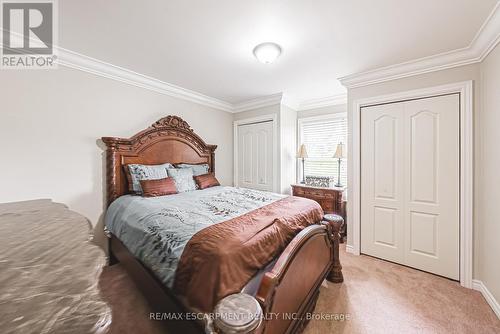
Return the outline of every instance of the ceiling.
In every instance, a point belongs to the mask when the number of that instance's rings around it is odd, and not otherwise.
[[[285,1],[257,0],[150,0],[146,1],[128,0],[59,0],[59,46],[176,85],[231,103],[235,103],[282,92],[300,101],[345,93],[337,78],[342,76],[403,62],[468,46],[496,4],[498,0],[329,0],[289,0]],[[253,57],[252,50],[255,45],[267,41],[276,42],[282,46],[283,54],[275,63],[268,65],[260,63]]]

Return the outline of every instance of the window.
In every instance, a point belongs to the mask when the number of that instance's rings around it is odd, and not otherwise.
[[[338,143],[342,142],[346,145],[344,149],[347,149],[347,115],[342,113],[331,116],[313,117],[309,118],[299,119],[299,144],[305,144],[308,153],[308,157],[305,161],[305,176],[326,176],[333,177],[337,184],[338,160],[333,158]],[[341,184],[345,186],[347,183],[347,160],[343,159],[341,165]],[[299,175],[302,175],[302,166],[299,167]]]

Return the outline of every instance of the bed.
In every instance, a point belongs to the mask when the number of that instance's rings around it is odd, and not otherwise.
[[[338,230],[340,226],[322,221],[312,204],[303,199],[245,189],[219,186],[191,192],[153,198],[144,198],[130,194],[124,167],[129,164],[208,164],[210,173],[215,174],[215,145],[208,145],[196,134],[185,121],[176,116],[167,116],[130,138],[102,137],[106,146],[107,210],[106,219],[109,241],[109,257],[110,265],[120,262],[131,276],[156,312],[193,312],[204,308],[194,306],[189,301],[187,290],[192,294],[212,295],[215,303],[236,287],[255,298],[261,306],[264,316],[257,333],[300,333],[307,323],[306,313],[313,311],[319,292],[319,288],[324,279],[337,283],[343,280],[338,254]],[[283,222],[294,221],[296,226],[302,224],[290,238],[282,240],[283,244],[276,254],[266,254],[265,250],[269,242],[261,243],[258,247],[263,250],[258,269],[254,266],[251,276],[245,276],[245,283],[233,282],[232,290],[218,290],[199,279],[193,284],[181,284],[199,271],[223,272],[209,261],[195,263],[187,255],[194,247],[190,247],[197,236],[202,246],[205,239],[211,236],[209,232],[231,223],[235,226],[241,226],[249,221],[257,221],[266,215]],[[166,322],[167,327],[174,332],[201,333],[205,331],[203,322],[182,320]],[[160,253],[154,243],[160,227],[163,240],[166,234],[173,243],[163,242]],[[240,254],[234,254],[243,262],[250,261],[246,253],[242,249]],[[291,317],[265,317],[269,314],[293,314],[298,315]],[[269,233],[264,236],[266,240],[280,234]],[[239,232],[233,232],[233,238],[238,242]],[[300,208],[311,214],[300,214]],[[214,239],[215,248],[221,245]],[[204,311],[213,304],[207,303]],[[213,282],[221,280],[218,275]],[[195,265],[202,268],[193,270]]]

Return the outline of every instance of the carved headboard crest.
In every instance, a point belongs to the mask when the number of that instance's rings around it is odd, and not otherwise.
[[[128,193],[128,185],[123,166],[131,163],[146,164],[158,164],[169,162],[173,164],[186,163],[198,164],[207,163],[211,173],[215,173],[215,150],[218,146],[206,144],[191,128],[188,123],[178,116],[171,115],[160,119],[144,130],[129,138],[102,137],[103,142],[107,145],[106,158],[107,197],[108,205],[118,197]]]
[[[193,129],[191,129],[188,123],[181,118],[177,116],[174,116],[170,115],[168,116],[163,118],[157,121],[153,124],[152,125],[153,128],[163,128],[161,127],[176,128],[186,130],[192,132],[193,132]]]

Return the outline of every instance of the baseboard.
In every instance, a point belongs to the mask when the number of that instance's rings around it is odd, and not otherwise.
[[[482,281],[473,279],[472,284],[472,288],[480,292],[499,319],[500,319],[500,305],[499,303],[487,288]]]
[[[349,253],[354,254],[354,249],[352,245],[348,245],[347,243],[346,248],[346,252]]]

